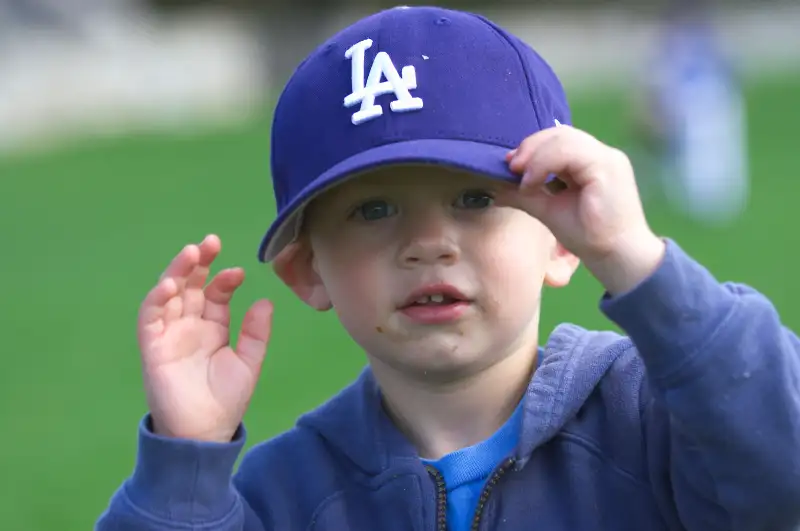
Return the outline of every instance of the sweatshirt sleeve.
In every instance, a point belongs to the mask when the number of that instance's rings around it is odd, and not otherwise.
[[[240,426],[231,443],[224,444],[165,438],[154,434],[150,428],[149,414],[140,422],[138,456],[133,473],[114,494],[109,505],[96,524],[95,531],[158,531],[196,529],[207,529],[217,531],[268,531],[232,484],[233,469],[245,442],[246,434],[244,427]]]
[[[651,481],[662,484],[660,505],[671,506],[681,525],[690,531],[734,530],[761,531],[800,530],[800,340],[782,324],[776,310],[767,298],[749,287],[731,283],[720,283],[704,268],[688,256],[670,239],[664,260],[655,273],[629,293],[613,298],[605,295],[600,309],[629,335],[644,362],[647,376],[643,384],[645,443],[650,462]]]

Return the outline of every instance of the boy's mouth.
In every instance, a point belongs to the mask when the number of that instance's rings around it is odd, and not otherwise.
[[[416,300],[410,305],[416,305],[420,306],[425,305],[444,305],[451,304],[460,300],[443,294],[436,294],[428,296],[423,296]]]
[[[452,286],[443,284],[437,284],[439,285],[427,286],[414,291],[403,303],[399,308],[403,309],[416,306],[445,306],[460,303],[466,303],[470,302],[468,298],[456,288]]]
[[[400,307],[400,312],[412,322],[421,325],[447,325],[461,320],[472,306],[472,301],[455,287],[444,284],[437,284],[424,287],[413,292],[409,296]]]

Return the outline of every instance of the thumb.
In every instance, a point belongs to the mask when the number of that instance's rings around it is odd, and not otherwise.
[[[250,307],[244,317],[236,348],[236,353],[250,368],[255,373],[259,372],[264,359],[271,332],[273,305],[269,300],[259,300]]]

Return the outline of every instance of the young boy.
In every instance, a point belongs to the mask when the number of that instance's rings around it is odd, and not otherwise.
[[[241,422],[257,380],[270,333],[271,303],[259,300],[247,313],[235,348],[229,345],[229,301],[245,276],[240,268],[221,271],[206,286],[206,275],[222,244],[214,235],[182,249],[142,304],[138,330],[149,411],[139,427],[139,456],[133,474],[117,492],[96,526],[100,531],[201,529],[233,531],[585,530],[796,530],[800,517],[800,342],[781,322],[769,300],[746,286],[720,283],[672,242],[655,236],[645,220],[627,157],[572,126],[564,93],[554,73],[532,49],[483,18],[462,12],[420,7],[390,9],[355,23],[316,50],[297,70],[279,101],[274,117],[272,167],[279,213],[258,254],[303,301],[320,311],[332,309],[369,358],[369,367],[349,388],[299,420],[295,428],[252,449],[232,475],[246,436]],[[540,349],[538,325],[542,286],[566,286],[580,259],[606,289],[600,307],[629,337],[563,324]]]

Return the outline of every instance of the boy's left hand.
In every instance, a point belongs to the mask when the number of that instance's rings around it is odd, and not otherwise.
[[[569,126],[561,126],[534,133],[506,156],[510,169],[523,175],[519,188],[497,198],[496,202],[524,210],[544,223],[566,249],[579,257],[610,294],[615,295],[629,291],[655,271],[664,256],[666,243],[652,232],[646,220],[629,158],[622,152],[604,144],[587,133]],[[547,182],[553,174],[559,179]]]

